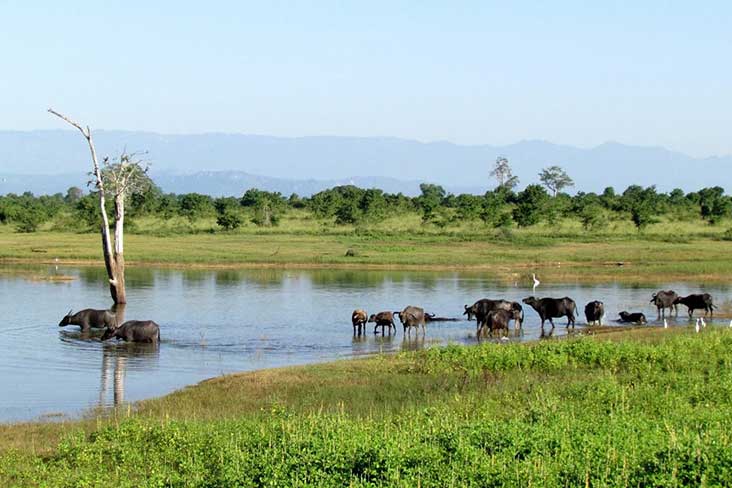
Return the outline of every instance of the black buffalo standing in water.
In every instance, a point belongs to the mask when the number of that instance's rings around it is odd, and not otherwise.
[[[695,309],[705,309],[705,315],[709,314],[713,315],[713,311],[715,307],[713,304],[713,300],[711,295],[707,293],[701,294],[692,294],[685,297],[677,297],[673,304],[678,304],[680,303],[687,306],[689,317],[691,318]]]
[[[60,321],[59,326],[62,327],[68,325],[79,325],[82,331],[87,332],[91,327],[98,328],[108,328],[116,326],[116,315],[106,310],[84,309],[72,315],[72,310]]]
[[[120,326],[106,329],[101,339],[103,341],[113,338],[121,339],[127,342],[154,343],[157,344],[160,340],[160,330],[158,324],[150,320],[142,321],[132,320],[124,323]]]
[[[602,319],[605,313],[604,307],[604,303],[600,301],[595,300],[586,304],[584,311],[586,319],[588,325],[602,325]]]
[[[571,326],[575,328],[575,318],[576,304],[574,300],[568,297],[558,298],[544,298],[538,299],[532,296],[523,299],[523,303],[530,305],[539,315],[541,319],[541,327],[543,328],[545,320],[549,320],[553,329],[555,326],[552,319],[566,316],[568,320],[567,327]]]

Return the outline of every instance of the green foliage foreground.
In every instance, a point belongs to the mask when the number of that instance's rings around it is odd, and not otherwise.
[[[476,347],[449,347],[390,358],[379,357],[360,362],[365,369],[359,388],[368,395],[367,410],[355,407],[350,396],[337,401],[326,394],[329,387],[306,388],[311,395],[323,394],[318,408],[304,408],[296,401],[262,402],[260,409],[234,418],[215,420],[185,420],[139,415],[87,435],[79,434],[64,440],[54,454],[43,457],[16,450],[0,456],[0,483],[4,486],[386,486],[727,486],[732,482],[732,332],[706,330],[701,334],[654,330],[651,338],[611,340],[586,338],[521,345],[488,344]],[[390,392],[369,391],[370,375],[377,376],[380,368],[384,375],[411,379],[400,397]],[[418,385],[435,385],[427,397]]]

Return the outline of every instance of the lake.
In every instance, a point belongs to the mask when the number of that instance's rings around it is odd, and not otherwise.
[[[369,314],[384,310],[398,310],[411,303],[440,316],[461,318],[463,306],[483,297],[517,300],[532,294],[530,276],[512,284],[498,283],[475,273],[332,270],[187,270],[159,268],[129,268],[127,275],[128,304],[125,310],[125,319],[152,319],[162,326],[160,347],[99,341],[101,330],[83,337],[77,326],[57,327],[60,320],[70,309],[105,308],[112,306],[103,268],[54,266],[0,267],[0,310],[4,316],[0,329],[4,347],[0,362],[0,422],[82,415],[85,410],[157,396],[214,376],[241,371],[326,361],[380,352],[390,352],[450,343],[476,343],[474,321],[428,323],[427,333],[405,338],[400,327],[394,336],[373,335],[371,326],[364,337],[353,337],[350,317],[354,308],[364,308]],[[716,304],[729,310],[729,286],[678,283],[637,286],[617,283],[542,285],[535,291],[537,296],[570,296],[576,300],[581,313],[577,324],[584,324],[583,304],[596,298],[605,302],[607,320],[614,321],[619,310],[644,311],[653,324],[657,313],[649,302],[652,291],[670,287],[683,294],[704,290],[714,295]],[[534,340],[540,337],[539,318],[527,305],[524,332],[510,341]],[[672,326],[689,326],[683,305],[678,320],[670,320]],[[559,319],[553,336],[565,335],[566,319]]]

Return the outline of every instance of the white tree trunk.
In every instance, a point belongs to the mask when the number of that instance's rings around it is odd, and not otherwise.
[[[115,304],[119,303],[126,304],[126,296],[124,274],[124,258],[122,252],[122,241],[115,243],[114,253],[109,228],[109,221],[106,210],[106,204],[104,186],[98,159],[91,132],[89,127],[84,128],[74,121],[63,115],[49,108],[48,111],[78,129],[87,140],[91,155],[93,166],[93,174],[95,178],[99,197],[99,203],[101,218],[101,234],[104,259],[110,285],[110,293]],[[117,212],[115,212],[115,242],[119,229],[119,236],[122,237],[122,231],[124,211],[124,203],[121,204],[122,222],[117,219]]]

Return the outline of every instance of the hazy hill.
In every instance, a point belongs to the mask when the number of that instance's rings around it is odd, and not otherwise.
[[[234,134],[168,135],[141,132],[97,131],[95,137],[100,154],[116,154],[125,147],[129,151],[148,151],[156,179],[166,191],[197,191],[215,194],[240,194],[246,187],[259,186],[288,193],[295,192],[305,195],[326,187],[351,181],[364,186],[377,186],[389,191],[415,192],[419,181],[437,182],[457,191],[466,190],[480,192],[494,185],[488,175],[492,162],[500,155],[508,157],[523,186],[538,179],[536,175],[541,168],[551,164],[562,165],[575,180],[577,190],[600,191],[608,185],[622,190],[630,184],[657,185],[662,191],[678,187],[688,190],[715,185],[732,186],[731,156],[699,159],[658,147],[639,147],[610,142],[587,150],[540,141],[525,141],[505,146],[476,145],[468,146],[443,142],[425,143],[394,138],[318,137],[287,138]],[[19,190],[8,183],[31,185],[30,178],[14,175],[47,175],[26,189],[47,188],[63,191],[73,181],[84,183],[90,156],[83,140],[77,132],[58,130],[54,131],[0,131],[0,193]]]

